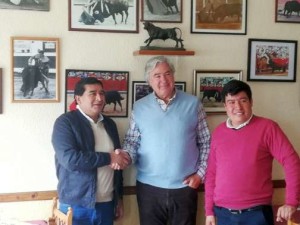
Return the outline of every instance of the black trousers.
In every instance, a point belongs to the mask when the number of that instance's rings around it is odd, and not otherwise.
[[[197,201],[197,190],[187,187],[182,188],[178,189],[167,189],[155,187],[150,185],[137,182],[137,200],[138,204],[140,221],[140,225],[196,225]]]

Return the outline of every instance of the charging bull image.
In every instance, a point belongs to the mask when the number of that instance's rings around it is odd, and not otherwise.
[[[107,105],[113,104],[114,106],[113,110],[116,111],[117,111],[116,106],[117,108],[117,103],[119,105],[120,109],[121,112],[123,109],[121,101],[124,100],[124,99],[119,92],[115,90],[110,90],[112,91],[106,91],[105,93],[106,105],[109,104]],[[103,112],[105,108],[105,107],[104,105]]]

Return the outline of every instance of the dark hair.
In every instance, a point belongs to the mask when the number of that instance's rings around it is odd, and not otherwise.
[[[223,104],[225,102],[225,98],[228,94],[233,95],[235,95],[243,91],[244,91],[249,99],[250,100],[252,100],[252,94],[250,86],[246,83],[242,81],[238,80],[232,80],[230,81],[224,85],[221,95]]]
[[[81,96],[82,96],[85,91],[85,85],[87,85],[96,84],[101,85],[102,89],[103,87],[103,83],[101,81],[94,77],[86,77],[81,79],[76,83],[74,93],[74,98],[76,95]]]

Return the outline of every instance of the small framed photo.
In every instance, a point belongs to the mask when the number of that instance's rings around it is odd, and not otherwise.
[[[227,34],[244,35],[246,34],[247,16],[247,0],[236,0],[228,2],[229,1],[208,1],[192,0],[191,15],[191,33],[196,33],[219,34]]]
[[[137,0],[108,1],[93,0],[68,0],[69,4],[69,31],[85,31],[104,32],[127,33],[138,33],[138,23],[139,1]]]
[[[5,9],[9,9],[26,10],[45,11],[49,11],[49,1],[51,0],[1,0],[0,3],[0,8]]]
[[[248,46],[248,66],[247,81],[267,81],[290,82],[296,82],[297,50],[297,40],[281,40],[259,39],[249,39]]]
[[[275,5],[275,22],[290,23],[300,23],[299,10],[300,12],[300,2],[297,0],[276,0]]]
[[[103,109],[103,114],[112,117],[128,117],[128,95],[129,71],[113,71],[91,70],[82,70],[66,69],[66,77],[65,100],[65,112],[73,110],[76,110],[76,104],[74,100],[74,91],[76,83],[82,78],[87,77],[95,77],[102,82],[104,87],[106,100],[106,104]]]
[[[181,23],[182,21],[182,0],[141,0],[141,8],[142,16],[141,21],[160,22],[177,23]]]
[[[12,64],[11,68],[12,74],[12,102],[59,102],[59,39],[57,38],[22,37],[11,37],[11,52]]]
[[[133,106],[134,102],[140,99],[153,92],[153,89],[149,86],[147,82],[143,81],[133,81],[132,84],[132,104]],[[176,89],[181,90],[185,92],[186,90],[186,82],[175,82],[175,85]]]
[[[203,71],[199,70],[194,70],[194,83],[193,92],[201,101],[205,109],[206,113],[225,113],[224,105],[223,105],[221,97],[221,93],[225,84],[231,80],[235,79],[240,81],[242,78],[242,71],[238,70],[224,70],[226,71],[218,70],[214,71],[206,70]]]
[[[179,82],[175,82],[175,86],[177,90],[180,90],[185,92],[186,90],[186,82],[177,81]]]
[[[0,68],[0,114],[4,113],[3,112],[3,100],[2,85],[3,87],[2,78],[2,68]]]

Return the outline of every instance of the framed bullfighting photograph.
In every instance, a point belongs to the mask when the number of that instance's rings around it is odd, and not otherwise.
[[[105,97],[106,103],[103,109],[103,114],[112,117],[128,117],[128,99],[129,71],[111,71],[89,70],[82,70],[66,69],[66,77],[65,100],[65,112],[73,110],[76,110],[76,103],[74,100],[74,91],[76,83],[82,78],[89,77],[95,77],[103,83],[103,87],[105,92]]]
[[[153,92],[153,89],[149,86],[147,82],[143,81],[133,81],[132,84],[132,107],[134,103],[134,102],[149,94]],[[181,90],[185,92],[186,90],[186,82],[175,82],[175,85],[176,89]]]
[[[11,59],[12,64],[11,68],[12,74],[12,102],[59,102],[59,39],[57,38],[24,37],[11,37]]]
[[[248,44],[248,66],[247,81],[266,81],[289,82],[296,82],[297,50],[297,40],[281,40],[259,39],[249,39]]]
[[[196,33],[219,34],[225,34],[246,35],[247,15],[247,0],[192,0],[191,15],[191,33]]]
[[[137,0],[108,1],[108,0],[68,0],[69,4],[69,31],[85,31],[104,32],[127,33],[138,33],[138,23],[139,1]]]
[[[181,23],[182,21],[182,0],[142,0],[141,3],[141,14],[142,12],[141,20],[143,21],[160,22],[177,23]]]
[[[242,71],[238,70],[224,70],[226,71],[218,70],[213,71],[207,70],[194,70],[194,79],[193,94],[198,97],[201,101],[204,107],[206,113],[212,113],[216,114],[221,113],[225,113],[225,110],[222,101],[221,97],[221,93],[225,84],[231,80],[235,79],[238,80],[242,80]]]
[[[275,22],[290,23],[300,23],[300,19],[299,15],[300,11],[300,1],[298,0],[276,0],[275,7]]]
[[[5,9],[27,10],[44,11],[49,11],[49,1],[51,0],[0,0],[0,8]]]

